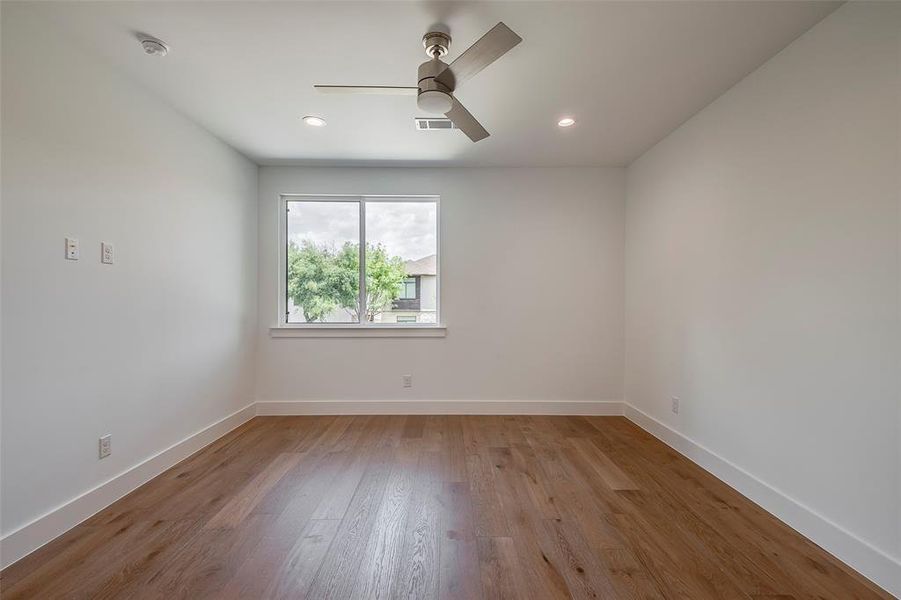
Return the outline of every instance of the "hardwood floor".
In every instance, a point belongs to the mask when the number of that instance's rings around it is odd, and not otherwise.
[[[1,598],[309,598],[317,600],[363,598],[505,598],[547,600],[558,598],[813,599],[891,598],[848,568],[712,476],[621,417],[459,416],[341,416],[333,417],[257,417],[0,574]]]

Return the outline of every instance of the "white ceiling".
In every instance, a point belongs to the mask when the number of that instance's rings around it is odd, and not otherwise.
[[[195,121],[260,164],[384,164],[553,166],[557,165],[625,165],[837,7],[838,2],[475,2],[137,2],[36,3],[34,8]],[[415,86],[417,65],[426,60],[420,38],[434,22],[446,23],[454,39],[448,59],[452,59],[501,19],[525,41],[457,90],[457,96],[493,135],[474,145],[459,131],[422,132],[414,130],[415,98],[388,96],[327,96],[313,92],[313,83],[398,85]],[[152,34],[172,45],[166,59],[145,56],[132,35],[135,30]],[[298,119],[307,113],[326,117],[329,126],[319,129],[306,126]],[[563,115],[575,116],[577,124],[567,130],[555,125]]]

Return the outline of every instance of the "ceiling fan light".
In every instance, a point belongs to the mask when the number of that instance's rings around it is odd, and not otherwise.
[[[417,106],[422,111],[434,114],[444,114],[451,110],[453,103],[452,97],[447,93],[437,90],[427,90],[420,93],[417,98]]]
[[[327,122],[322,118],[317,116],[309,115],[302,118],[304,123],[310,126],[317,127],[322,127],[326,126]]]

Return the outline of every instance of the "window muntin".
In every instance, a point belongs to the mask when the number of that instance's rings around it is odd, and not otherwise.
[[[384,324],[438,324],[438,197],[334,197],[284,196],[286,215],[284,254],[286,265],[284,275],[285,324],[338,324],[366,326]]]

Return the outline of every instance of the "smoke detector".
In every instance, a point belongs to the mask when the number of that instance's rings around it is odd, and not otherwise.
[[[145,53],[149,55],[162,57],[167,55],[169,51],[169,47],[166,43],[159,39],[145,34],[138,34],[137,37]]]

